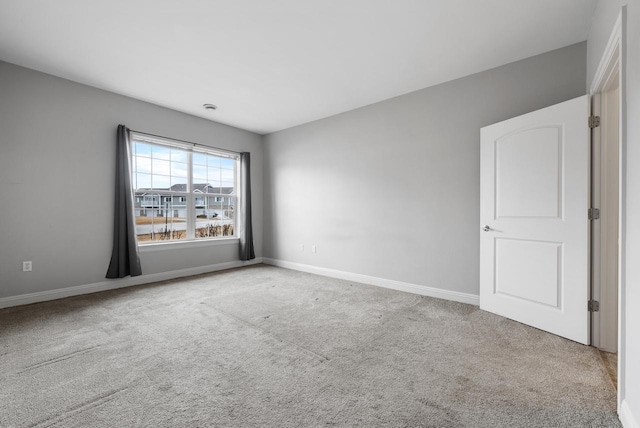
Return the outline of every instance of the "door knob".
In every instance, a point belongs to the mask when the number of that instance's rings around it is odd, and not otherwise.
[[[482,229],[483,231],[487,232],[491,230],[492,230],[490,226],[489,225],[485,225]]]

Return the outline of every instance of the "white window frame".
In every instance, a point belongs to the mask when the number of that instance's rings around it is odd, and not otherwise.
[[[140,142],[185,150],[187,154],[187,183],[185,192],[157,190],[152,190],[148,192],[160,194],[160,200],[167,196],[172,198],[179,197],[181,202],[184,197],[186,205],[186,230],[187,238],[183,239],[160,241],[139,242],[139,246],[143,247],[173,245],[180,244],[190,246],[194,244],[198,245],[223,241],[238,240],[238,228],[239,222],[237,216],[239,212],[240,194],[240,153],[210,147],[147,134],[131,131],[130,135],[132,156],[135,142]],[[193,152],[204,153],[218,157],[232,159],[236,162],[234,180],[234,195],[196,193],[193,188]],[[195,200],[197,196],[204,197],[212,197],[235,198],[233,222],[233,235],[196,238],[196,211]],[[133,180],[133,167],[132,169],[132,182]],[[173,204],[170,208],[173,212]]]

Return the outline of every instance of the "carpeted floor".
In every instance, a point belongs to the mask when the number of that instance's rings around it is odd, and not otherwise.
[[[614,387],[617,388],[617,357],[618,357],[617,353],[611,353],[600,350],[599,353],[605,367],[608,373],[610,379]]]
[[[615,410],[615,393],[597,351],[466,305],[262,265],[16,308],[0,310],[0,427],[120,427],[143,426],[155,427],[254,426],[288,427],[309,426],[516,427],[620,427]]]

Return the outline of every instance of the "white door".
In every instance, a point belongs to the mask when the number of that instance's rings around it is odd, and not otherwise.
[[[481,133],[481,157],[480,308],[584,344],[589,344],[589,314],[587,305],[589,293],[589,165],[590,161],[588,117],[588,97],[585,96],[482,128]]]

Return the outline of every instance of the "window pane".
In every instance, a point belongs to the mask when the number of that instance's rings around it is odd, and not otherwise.
[[[170,161],[155,159],[156,158],[152,159],[152,172],[155,176],[157,174],[164,175],[170,175],[171,173],[171,165]]]
[[[153,145],[152,148],[152,157],[155,159],[171,160],[171,148],[169,147],[158,145]]]
[[[221,171],[221,180],[224,181],[233,183],[235,180],[235,174],[233,170],[223,169]]]
[[[221,159],[219,157],[210,155],[209,157],[208,155],[208,166],[210,167],[214,167],[219,168]]]
[[[152,186],[154,189],[163,190],[168,190],[170,187],[170,176],[160,175],[156,175],[155,173],[152,177]]]
[[[151,187],[151,175],[149,174],[142,173],[138,172],[136,175],[136,179],[134,185],[136,189],[150,189]]]
[[[207,180],[207,170],[205,166],[193,165],[193,178],[194,184],[197,183],[205,183]]]
[[[233,169],[235,168],[236,161],[234,159],[222,158],[221,160],[221,164],[222,168]]]
[[[151,173],[151,159],[147,157],[135,156],[133,159],[135,165],[135,169],[137,172],[150,173]]]
[[[208,178],[210,182],[213,181],[218,180],[219,182],[221,175],[221,169],[219,168],[215,168],[209,167],[208,170]]]
[[[180,149],[172,148],[171,151],[171,160],[177,162],[187,163],[188,159],[188,152],[184,150]]]
[[[134,147],[134,154],[138,156],[142,156],[151,157],[151,146],[152,145],[139,142],[135,142]]]
[[[235,236],[235,224],[233,206],[233,202],[229,202],[226,197],[222,202],[220,197],[203,195],[196,203],[195,212],[196,217],[195,222],[196,228],[195,233],[196,239],[210,238],[215,237],[226,237]]]
[[[162,241],[169,241],[182,240],[187,238],[186,227],[186,203],[179,204],[180,198],[161,193],[136,192],[134,199],[134,207],[136,226],[136,232],[139,242]]]
[[[220,193],[223,194],[230,194],[234,193],[234,184],[232,183],[226,182],[222,182],[221,185],[221,189]]]
[[[187,177],[187,164],[183,163],[171,162],[171,175],[177,177]]]
[[[186,192],[187,190],[187,178],[185,177],[178,177],[172,176],[171,179],[171,189],[172,191],[181,192]]]
[[[206,155],[202,153],[194,152],[193,155],[193,164],[196,165],[206,165],[207,163],[207,157]]]

